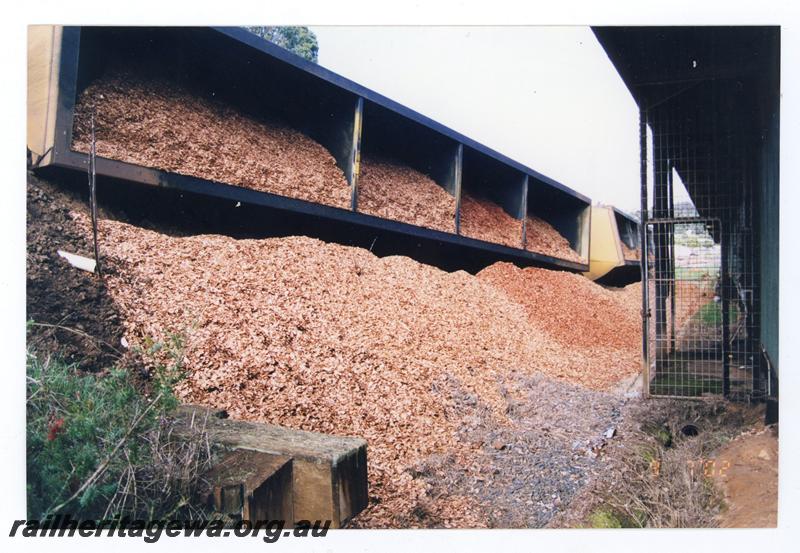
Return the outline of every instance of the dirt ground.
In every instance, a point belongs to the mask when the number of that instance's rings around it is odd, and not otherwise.
[[[719,476],[720,483],[727,508],[719,515],[719,526],[729,528],[772,528],[777,526],[778,477],[778,444],[777,427],[760,429],[743,434],[728,444],[719,451],[716,461],[718,468],[728,467]]]
[[[29,323],[29,345],[61,355],[68,361],[79,363],[82,368],[100,370],[118,362],[125,353],[120,341],[124,334],[124,327],[118,308],[110,296],[104,281],[84,272],[71,270],[66,261],[56,253],[58,249],[93,258],[93,247],[85,232],[75,226],[69,212],[82,207],[52,186],[29,174],[27,199],[26,319]],[[74,273],[68,278],[63,277],[66,272]]]

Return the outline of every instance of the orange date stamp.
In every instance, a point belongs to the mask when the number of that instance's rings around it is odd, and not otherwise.
[[[714,458],[704,459],[697,459],[687,460],[687,464],[691,478],[694,478],[695,474],[701,474],[707,478],[724,478],[730,468],[730,460],[712,459]],[[653,459],[650,463],[650,469],[653,476],[656,477],[660,476],[661,468],[661,461],[657,459]]]

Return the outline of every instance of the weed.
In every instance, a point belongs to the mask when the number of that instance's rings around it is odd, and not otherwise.
[[[591,528],[623,528],[622,522],[613,511],[605,507],[600,507],[593,511],[589,517],[589,523]]]
[[[663,424],[644,424],[642,427],[642,431],[655,439],[661,447],[668,448],[672,446],[673,438],[669,427]]]
[[[694,318],[702,324],[708,326],[718,326],[722,324],[722,302],[711,301],[705,304],[701,307],[695,315]],[[729,303],[729,322],[735,322],[738,318],[738,307],[733,303]]]
[[[139,391],[126,371],[113,367],[102,374],[87,374],[55,357],[42,357],[29,350],[27,358],[27,489],[29,518],[43,518],[48,514],[68,510],[72,515],[87,519],[105,518],[112,515],[132,515],[143,518],[171,515],[191,516],[190,495],[200,476],[210,462],[206,437],[202,428],[190,440],[172,438],[170,414],[178,404],[171,387],[181,378],[182,372],[179,362],[157,368],[149,397]],[[174,338],[166,346],[182,358],[182,339]]]

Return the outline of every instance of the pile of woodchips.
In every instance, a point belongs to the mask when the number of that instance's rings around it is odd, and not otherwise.
[[[474,197],[462,190],[461,199],[460,228],[461,234],[472,238],[516,248],[522,248],[522,221],[516,219],[508,214],[498,205],[486,199]]]
[[[360,526],[391,527],[410,524],[421,503],[436,511],[442,526],[479,526],[483,514],[462,496],[429,497],[426,481],[415,477],[415,467],[432,455],[444,454],[474,461],[478,445],[462,441],[457,432],[480,409],[499,425],[505,424],[505,392],[514,387],[515,375],[540,373],[596,389],[607,389],[635,369],[629,361],[637,355],[638,313],[615,309],[603,289],[581,276],[542,270],[521,270],[505,263],[486,270],[477,278],[464,272],[447,273],[403,257],[377,258],[367,250],[326,243],[306,237],[242,240],[214,235],[175,237],[106,219],[100,221],[101,252],[105,259],[107,288],[123,315],[127,342],[134,348],[168,340],[170,334],[186,334],[184,365],[189,375],[176,391],[183,400],[226,409],[232,417],[336,434],[363,436],[369,443],[371,506],[354,523]],[[88,237],[90,227],[85,213],[72,213]],[[167,362],[160,352],[151,355],[147,363]]]
[[[525,308],[529,321],[559,344],[580,355],[585,361],[583,378],[575,379],[586,386],[608,386],[619,380],[621,375],[629,375],[638,371],[641,337],[640,298],[636,298],[636,288],[626,291],[611,290],[595,284],[581,275],[535,268],[521,269],[509,263],[497,263],[479,272],[477,278],[504,290],[510,298]]]
[[[542,219],[534,216],[528,216],[526,222],[526,249],[535,252],[566,260],[578,262],[586,262],[570,245],[569,241],[565,238],[551,225]]]
[[[377,216],[446,232],[455,232],[455,219],[456,199],[428,176],[408,166],[395,161],[365,156],[361,162],[358,184],[358,211]]]
[[[300,132],[277,122],[256,120],[217,100],[199,97],[175,82],[158,78],[146,78],[133,73],[118,73],[93,82],[80,95],[75,107],[73,149],[88,153],[90,144],[90,115],[94,111],[97,155],[163,170],[347,209],[350,205],[350,187],[333,157],[324,147]]]
[[[638,249],[630,248],[624,241],[620,241],[623,254],[623,258],[626,260],[633,260],[637,261],[641,259],[640,250]]]

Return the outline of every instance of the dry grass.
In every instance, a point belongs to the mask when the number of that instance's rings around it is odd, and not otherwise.
[[[640,423],[627,429],[622,444],[617,446],[617,464],[615,477],[606,483],[598,492],[600,503],[589,516],[589,525],[607,527],[690,528],[717,526],[717,516],[724,507],[722,496],[717,487],[721,466],[716,459],[716,452],[746,425],[747,412],[742,408],[719,401],[701,401],[695,402],[651,400],[634,408],[629,419]],[[690,423],[698,429],[698,436],[685,436],[681,430]]]
[[[662,528],[715,527],[715,516],[721,507],[721,498],[713,484],[704,474],[701,459],[705,458],[711,451],[702,440],[695,440],[675,449],[666,449],[654,444],[652,440],[642,439],[632,454],[623,459],[622,477],[619,485],[607,499],[606,504],[617,514],[622,526]]]
[[[164,418],[156,428],[141,437],[151,453],[150,463],[144,466],[133,464],[125,451],[127,466],[120,476],[116,492],[108,503],[107,514],[124,512],[145,513],[152,516],[157,512],[167,512],[162,518],[170,518],[180,513],[183,518],[202,519],[208,515],[203,506],[203,498],[197,496],[198,491],[207,487],[203,476],[212,466],[213,455],[207,432],[205,420],[194,420],[188,429],[181,429],[180,435],[175,434],[175,424],[173,420]]]

